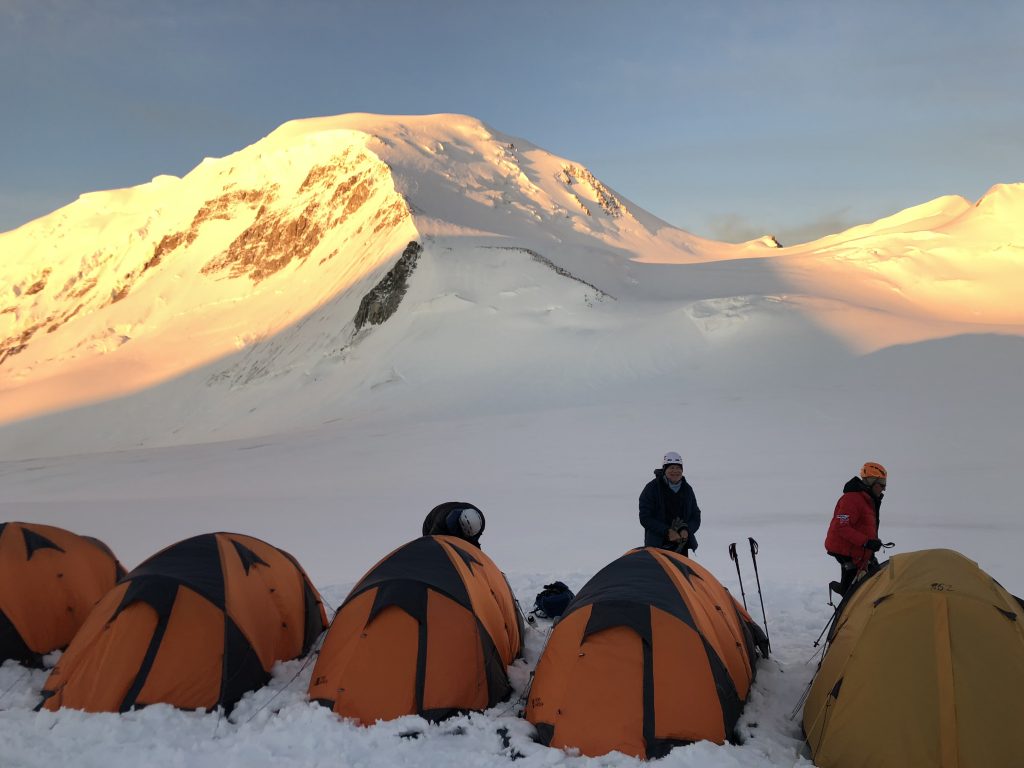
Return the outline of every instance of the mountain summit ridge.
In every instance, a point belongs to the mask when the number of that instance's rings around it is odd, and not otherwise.
[[[779,334],[795,317],[858,352],[966,332],[1020,333],[1024,317],[1015,293],[1024,272],[1024,184],[995,185],[976,205],[951,195],[814,242],[781,248],[770,236],[739,244],[718,243],[670,226],[607,185],[586,167],[462,115],[390,116],[355,114],[290,121],[260,141],[222,158],[205,160],[182,178],[160,176],[139,187],[87,194],[60,210],[0,236],[0,282],[11,287],[0,299],[0,423],[123,396],[181,378],[196,381],[203,399],[211,388],[227,387],[234,393],[292,380],[323,388],[326,398],[317,411],[330,417],[404,383],[438,381],[437,398],[449,397],[435,365],[460,347],[490,355],[486,334],[538,334],[532,344],[505,343],[508,382],[531,371],[546,377],[557,359],[599,371],[603,354],[580,343],[581,338],[619,339],[611,376],[625,383],[674,369],[646,351],[636,336],[669,323],[683,343],[680,361],[726,346],[749,343],[772,327]],[[361,304],[386,277],[413,242],[422,253],[385,325],[356,323]],[[474,376],[461,369],[461,379],[500,389],[497,365],[481,358]],[[568,396],[583,384],[573,374],[554,387]],[[224,426],[242,416],[216,416]]]
[[[348,288],[402,251],[408,241],[423,237],[458,235],[503,240],[542,222],[559,233],[547,237],[636,252],[668,251],[675,260],[692,259],[700,240],[678,231],[674,240],[656,238],[639,220],[656,221],[618,196],[583,167],[495,133],[473,118],[447,115],[413,118],[348,115],[288,122],[265,139],[221,159],[206,159],[181,179],[164,176],[134,188],[86,194],[61,210],[0,236],[3,251],[11,255],[0,267],[12,290],[0,310],[0,379],[25,380],[27,372],[9,373],[36,347],[44,348],[31,368],[78,356],[84,345],[105,352],[130,338],[165,307],[179,315],[195,313],[199,299],[212,306],[262,292],[261,284],[274,277],[329,286],[297,313],[287,313],[278,328]],[[74,335],[58,329],[99,312],[109,315],[105,330],[91,330],[66,345],[40,342]],[[145,292],[156,274],[170,272],[201,287],[183,298],[168,291]],[[308,259],[321,267],[338,258],[338,268],[305,275],[302,268]],[[524,165],[542,165],[549,171],[531,179],[520,165],[519,154],[525,154]],[[243,277],[253,283],[250,288],[216,286]]]

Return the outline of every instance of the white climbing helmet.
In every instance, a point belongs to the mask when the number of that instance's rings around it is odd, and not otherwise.
[[[682,459],[679,453],[672,451],[665,453],[663,460],[663,468],[673,464],[679,465],[681,468],[683,464]]]
[[[483,527],[484,522],[482,514],[477,508],[466,508],[460,511],[458,519],[458,524],[464,536],[471,538],[479,534]]]

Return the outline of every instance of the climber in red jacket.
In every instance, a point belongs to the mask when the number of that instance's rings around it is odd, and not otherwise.
[[[843,494],[837,502],[825,541],[825,550],[841,564],[841,580],[830,584],[831,589],[841,596],[845,594],[858,575],[868,569],[882,545],[878,536],[880,507],[887,482],[887,470],[878,462],[866,462],[858,476],[851,479],[844,485]]]

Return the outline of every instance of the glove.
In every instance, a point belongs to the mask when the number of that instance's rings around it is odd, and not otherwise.
[[[881,541],[878,539],[869,539],[863,544],[864,548],[869,550],[872,552],[877,552],[881,549],[882,545]]]

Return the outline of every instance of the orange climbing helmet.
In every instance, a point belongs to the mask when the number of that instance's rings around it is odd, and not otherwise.
[[[864,464],[860,473],[861,480],[871,480],[869,479],[887,481],[887,471],[880,463],[868,461]]]

